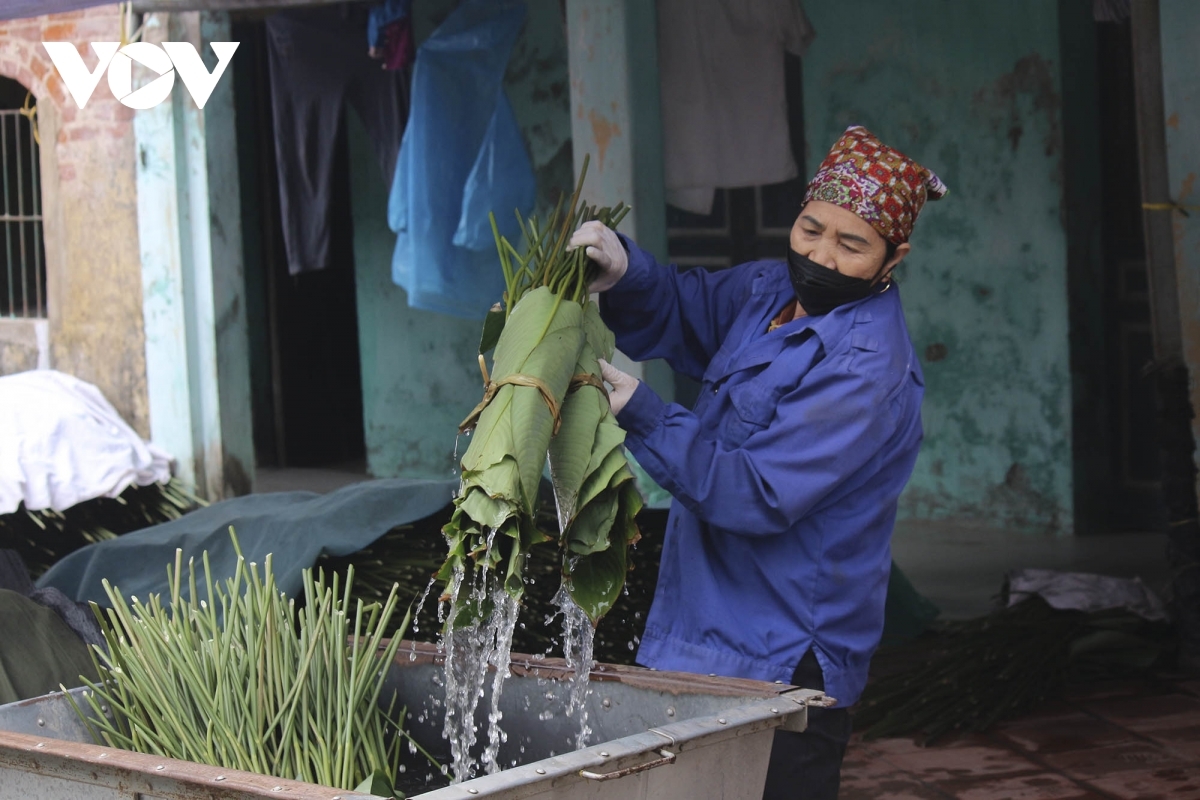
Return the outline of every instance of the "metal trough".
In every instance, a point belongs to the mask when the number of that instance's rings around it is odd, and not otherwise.
[[[563,716],[571,673],[561,660],[514,655],[501,706],[507,741],[500,749],[500,764],[517,764],[499,773],[428,791],[412,790],[410,796],[431,800],[554,798],[742,798],[757,800],[761,795],[774,729],[804,730],[807,706],[834,703],[821,693],[778,684],[604,665],[592,670],[588,712],[594,745],[573,751],[579,720]],[[61,693],[0,707],[0,798],[79,798],[83,800],[139,800],[211,798],[299,798],[303,800],[350,800],[369,796],[310,784],[135,753],[95,745]],[[432,645],[403,643],[388,678],[409,714],[406,727],[421,745],[448,764],[448,744],[442,739],[443,699],[441,657]],[[427,763],[405,753],[406,777],[422,777],[430,770]],[[480,739],[485,739],[487,696],[480,700]]]

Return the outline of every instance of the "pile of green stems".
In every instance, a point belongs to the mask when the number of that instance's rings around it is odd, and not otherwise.
[[[868,740],[893,736],[918,734],[927,745],[954,731],[978,732],[1035,709],[1039,703],[1060,695],[1070,682],[1144,674],[1160,657],[1163,624],[1146,622],[1130,612],[1119,610],[1088,613],[1054,609],[1036,595],[981,618],[948,623],[910,643],[881,649],[874,658],[872,677],[860,701],[854,706],[854,725]]]
[[[35,578],[39,576],[60,559],[87,545],[176,519],[204,504],[180,480],[172,479],[167,483],[128,487],[116,498],[101,497],[82,502],[61,512],[50,509],[31,511],[22,506],[12,513],[0,515],[0,546],[17,550]]]
[[[212,580],[206,552],[203,558],[203,596],[198,591],[196,571],[189,560],[186,586],[182,584],[181,551],[168,573],[172,593],[165,607],[159,596],[126,599],[119,590],[104,582],[111,607],[104,613],[94,606],[108,646],[93,653],[100,682],[87,682],[86,701],[94,713],[86,716],[76,707],[98,742],[124,749],[350,790],[376,775],[395,776],[404,733],[395,720],[403,718],[381,694],[401,637],[384,640],[400,598],[394,586],[382,604],[352,601],[353,568],[343,580],[304,572],[303,608],[277,589],[268,555],[262,568],[245,560],[239,551],[236,573],[221,586]],[[408,618],[398,628],[402,635]]]

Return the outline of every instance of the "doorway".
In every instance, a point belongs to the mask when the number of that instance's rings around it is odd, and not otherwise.
[[[1102,196],[1101,213],[1104,283],[1105,355],[1109,366],[1106,401],[1113,414],[1108,456],[1111,464],[1111,490],[1108,501],[1110,525],[1113,530],[1160,530],[1166,521],[1160,482],[1160,461],[1157,428],[1157,395],[1155,381],[1149,370],[1154,360],[1149,291],[1143,229],[1130,19],[1096,23],[1097,77],[1099,100]]]
[[[343,133],[336,145],[336,171],[330,225],[334,263],[329,269],[292,276],[288,271],[281,218],[265,22],[262,15],[235,16],[232,38],[241,43],[233,60],[241,194],[247,312],[251,359],[252,408],[256,457],[258,466],[322,468],[361,474],[366,473],[363,409],[347,143]]]

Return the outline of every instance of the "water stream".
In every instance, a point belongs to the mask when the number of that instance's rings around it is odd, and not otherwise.
[[[448,588],[450,624],[446,626],[440,647],[444,651],[445,717],[443,736],[450,742],[452,784],[471,779],[480,767],[489,775],[504,769],[498,760],[499,748],[508,738],[500,724],[503,717],[500,707],[504,684],[509,675],[511,647],[521,605],[504,590],[502,574],[489,575],[487,564],[497,530],[488,531],[482,569],[470,571],[470,586],[464,569],[457,569]],[[595,629],[587,616],[574,602],[564,584],[553,601],[563,618],[562,644],[567,665],[572,671],[565,714],[579,720],[576,748],[586,747],[590,731],[586,701],[590,692],[589,679],[592,666]],[[480,736],[475,714],[484,695],[489,669],[494,669],[487,720],[487,744],[477,764],[470,755]],[[453,624],[461,601],[481,607],[492,607],[487,619],[456,629]],[[561,497],[556,484],[554,493],[561,536],[573,513],[574,497]],[[443,620],[442,607],[439,603],[438,621]],[[454,452],[457,463],[458,440]]]
[[[587,698],[590,693],[590,671],[594,665],[593,654],[595,629],[587,615],[573,600],[564,585],[559,591],[553,601],[560,609],[563,616],[563,644],[564,656],[568,667],[572,672],[568,692],[567,716],[577,718],[579,729],[576,739],[576,750],[587,746],[587,740],[592,731],[588,723]]]

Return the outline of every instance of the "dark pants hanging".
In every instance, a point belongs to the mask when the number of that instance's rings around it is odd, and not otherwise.
[[[331,260],[331,206],[334,194],[336,148],[343,134],[343,108],[347,102],[354,108],[371,139],[386,182],[391,183],[407,115],[406,71],[383,70],[380,63],[367,55],[366,12],[362,8],[327,7],[282,11],[269,16],[266,22],[281,213],[290,274],[329,268]]]
[[[764,800],[837,800],[841,767],[851,729],[849,711],[844,708],[825,709],[808,708],[808,727],[804,732],[776,731],[763,796]],[[801,661],[790,682],[802,688],[824,690],[823,673],[811,649]]]

